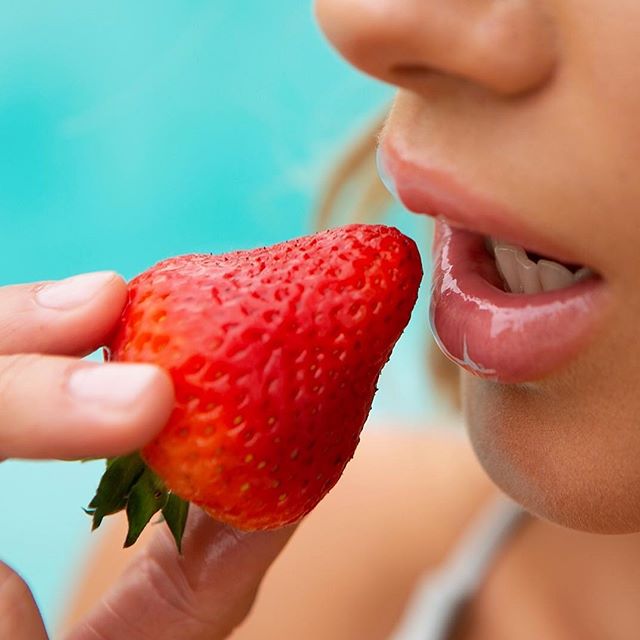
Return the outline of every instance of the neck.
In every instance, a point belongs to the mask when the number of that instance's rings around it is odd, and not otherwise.
[[[540,575],[540,585],[545,591],[545,598],[550,606],[561,612],[568,626],[568,637],[592,638],[625,639],[636,636],[640,627],[640,610],[637,603],[637,595],[640,588],[640,534],[624,535],[600,535],[573,531],[539,520],[532,520],[522,538],[523,550],[527,553],[523,560],[529,564],[529,570]]]
[[[623,536],[608,536],[582,533],[566,529],[531,517],[525,521],[500,553],[479,591],[466,609],[453,637],[466,640],[485,640],[500,637],[528,640],[565,640],[577,638],[584,640],[627,640],[638,635],[640,627],[640,610],[637,605],[637,594],[640,587],[640,534]]]

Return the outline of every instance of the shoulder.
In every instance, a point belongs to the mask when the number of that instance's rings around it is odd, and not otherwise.
[[[439,564],[483,505],[495,495],[495,489],[477,462],[463,432],[452,429],[412,431],[386,428],[368,432],[340,482],[303,524],[266,578],[251,616],[233,636],[234,640],[250,640],[257,638],[303,637],[309,640],[331,638],[335,640],[371,640],[386,638],[400,615],[416,581],[424,571]]]

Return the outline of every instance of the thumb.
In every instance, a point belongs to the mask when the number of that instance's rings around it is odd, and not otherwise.
[[[13,640],[47,640],[47,634],[41,617],[30,590],[26,583],[8,566],[0,561],[0,638],[9,638]]]
[[[250,610],[265,572],[283,548],[295,529],[293,526],[270,532],[243,533],[215,521],[201,511],[192,507],[183,542],[183,556],[177,553],[174,541],[164,526],[147,546],[132,562],[118,584],[108,593],[104,599],[70,635],[67,640],[114,640],[118,639],[139,640],[151,638],[158,640],[219,640],[226,638],[243,620]]]

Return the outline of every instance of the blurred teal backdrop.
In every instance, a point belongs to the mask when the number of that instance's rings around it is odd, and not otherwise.
[[[64,0],[58,3],[22,0],[0,4],[0,271],[2,284],[63,277],[86,270],[115,269],[129,277],[161,258],[185,252],[213,252],[272,243],[311,231],[309,213],[325,172],[344,141],[391,97],[390,90],[351,71],[324,43],[313,21],[310,3],[298,0],[259,1],[207,0],[121,1]],[[8,462],[0,466],[1,558],[16,567],[29,581],[49,623],[53,623],[88,541],[88,522],[81,509],[89,499],[102,465]],[[378,416],[418,417],[430,408],[421,361],[426,312],[423,304],[384,375],[375,409]],[[424,228],[407,215],[393,220],[421,242]]]

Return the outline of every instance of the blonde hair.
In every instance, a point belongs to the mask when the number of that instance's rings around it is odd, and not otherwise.
[[[315,214],[315,226],[318,230],[346,222],[380,222],[393,203],[393,199],[379,178],[376,163],[376,153],[379,137],[387,116],[387,110],[382,114],[376,116],[346,147],[329,173],[320,195]],[[427,355],[428,363],[441,391],[445,393],[456,407],[460,406],[459,381],[459,373],[457,367],[446,358],[437,347],[434,341],[430,341]]]

